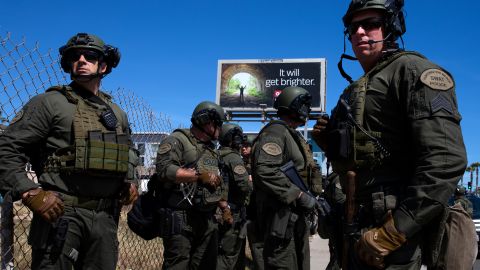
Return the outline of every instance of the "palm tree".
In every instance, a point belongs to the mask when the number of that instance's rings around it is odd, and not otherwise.
[[[476,189],[478,186],[478,174],[480,163],[480,162],[475,162],[471,164],[470,163],[470,168],[471,166],[472,170],[471,174],[473,175],[473,171],[477,172],[476,173]]]

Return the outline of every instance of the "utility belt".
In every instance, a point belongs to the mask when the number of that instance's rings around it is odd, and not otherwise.
[[[295,225],[299,218],[300,218],[300,214],[295,213],[289,206],[285,206],[273,212],[273,217],[270,225],[269,232],[270,236],[280,239],[291,239],[294,235],[295,229]]]
[[[158,215],[159,227],[159,237],[166,238],[183,233],[185,231],[190,231],[192,230],[191,226],[188,221],[190,218],[191,222],[195,222],[195,223],[207,221],[213,222],[214,219],[213,212],[202,212],[186,210],[180,210],[174,209],[167,207],[162,207],[157,210]]]
[[[114,177],[134,179],[134,169],[138,162],[138,155],[134,150],[129,148],[126,134],[117,134],[113,132],[89,131],[88,138],[76,138],[73,146],[58,149],[55,153],[48,157],[44,167],[46,172],[50,172],[72,174],[85,174],[90,176],[103,177]]]
[[[396,194],[399,192],[394,192],[393,189],[387,189],[384,191],[381,190],[385,189],[381,187],[377,189],[370,192],[370,198],[362,197],[356,199],[356,209],[358,209],[356,219],[360,228],[365,228],[373,226],[371,225],[377,226],[383,224],[385,215],[389,210],[393,210],[397,208],[400,200]]]
[[[193,209],[202,212],[211,212],[215,211],[218,203],[222,197],[223,188],[217,188],[214,192],[208,188],[203,186],[196,183],[192,183],[190,184],[185,184],[162,191],[166,198],[167,205],[172,208],[179,210],[189,210]]]
[[[97,211],[112,212],[119,207],[119,203],[118,199],[104,198],[97,199],[70,195],[63,193],[59,193],[63,201],[66,206],[81,208],[91,210]]]

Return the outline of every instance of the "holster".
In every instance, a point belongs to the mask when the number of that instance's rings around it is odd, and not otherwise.
[[[277,211],[273,214],[273,218],[270,227],[270,235],[282,239],[292,239],[294,232],[294,225],[298,218],[297,214],[293,213],[289,207],[282,207]]]
[[[41,217],[35,214],[30,227],[30,232],[28,238],[28,243],[35,249],[40,249],[45,250],[50,249],[50,258],[52,261],[56,261],[61,253],[65,242],[68,230],[69,220],[64,217],[60,217],[53,225],[45,220]]]
[[[186,222],[186,211],[176,211],[170,208],[159,208],[158,213],[159,213],[160,227],[160,237],[164,238],[165,237],[171,237],[169,236],[180,234],[185,226]]]
[[[68,219],[64,217],[60,217],[55,224],[54,227],[52,238],[52,243],[50,255],[50,259],[53,261],[56,261],[60,255],[63,249],[64,244],[66,240],[66,236],[68,231],[69,221]]]
[[[53,225],[44,220],[41,216],[34,214],[31,222],[29,235],[28,236],[28,244],[32,246],[32,248],[37,249],[47,249],[49,242],[49,237],[50,233],[53,229]]]

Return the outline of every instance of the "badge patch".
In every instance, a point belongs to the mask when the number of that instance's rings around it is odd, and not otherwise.
[[[20,110],[14,117],[10,122],[10,124],[13,124],[23,118],[24,114],[24,110]]]
[[[234,171],[233,169],[234,173],[235,173],[239,175],[242,175],[246,173],[247,172],[245,167],[242,165],[237,165],[236,167],[235,165]]]
[[[280,146],[276,143],[267,143],[263,145],[262,148],[267,154],[274,156],[280,155],[282,152],[282,150]]]
[[[443,91],[451,89],[454,85],[453,80],[448,74],[443,71],[439,69],[427,69],[421,74],[420,79],[425,85],[433,89],[437,90],[441,90]]]
[[[165,143],[160,146],[158,150],[158,154],[164,154],[168,152],[172,149],[172,145],[168,143]]]

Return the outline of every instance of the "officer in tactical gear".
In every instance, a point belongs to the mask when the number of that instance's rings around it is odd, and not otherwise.
[[[473,215],[473,207],[472,202],[465,197],[466,193],[466,188],[463,186],[457,186],[457,187],[454,193],[454,204],[455,204],[459,203],[463,208],[469,215],[471,218]]]
[[[233,216],[232,223],[223,215],[223,221],[220,226],[219,255],[217,269],[245,269],[246,222],[246,206],[248,205],[252,188],[247,169],[240,153],[241,148],[245,139],[242,128],[236,124],[231,123],[223,124],[219,140],[221,146],[220,151],[221,157],[224,164],[223,171],[224,178],[228,189],[228,195],[222,206],[224,214],[227,208]]]
[[[284,165],[293,164],[294,168],[300,176],[298,181],[302,181],[303,185],[316,188],[311,191],[319,195],[321,191],[321,175],[309,146],[303,137],[295,129],[305,124],[311,105],[311,96],[305,89],[298,87],[288,87],[283,90],[274,103],[279,119],[272,121],[261,130],[254,144],[252,152],[252,172],[254,188],[256,194],[255,198],[257,205],[257,220],[260,230],[259,234],[264,236],[264,245],[263,256],[265,269],[310,269],[310,261],[309,240],[310,230],[306,216],[315,210],[317,203],[316,199],[309,193],[303,191],[282,169]]]
[[[112,101],[112,97],[99,90],[101,79],[119,64],[120,56],[117,48],[106,44],[97,36],[85,33],[78,33],[60,48],[61,64],[63,70],[71,75],[72,81],[69,85],[53,86],[44,93],[33,97],[12,120],[0,140],[0,186],[2,194],[9,193],[14,200],[22,199],[23,203],[34,212],[28,240],[32,248],[32,269],[115,269],[118,257],[117,225],[121,204],[131,204],[137,197],[137,185],[134,178],[134,170],[138,157],[131,147],[129,123],[125,112]],[[38,184],[29,179],[24,169],[26,161],[29,161],[38,178]]]
[[[251,191],[249,203],[247,207],[247,237],[250,250],[252,257],[253,269],[260,270],[264,269],[263,251],[264,243],[264,235],[260,233],[257,220],[257,211],[255,197],[255,190]],[[252,147],[255,140],[256,135],[252,134],[248,134],[246,138],[242,147],[241,150],[242,157],[245,163],[246,168],[249,175],[249,181],[253,183],[251,165],[251,157]]]
[[[163,269],[215,269],[217,262],[218,238],[218,227],[215,220],[214,215],[225,190],[220,172],[221,166],[219,153],[214,142],[218,139],[225,116],[223,108],[215,103],[205,101],[198,104],[192,113],[190,129],[177,129],[161,143],[158,149],[156,167],[158,192],[160,195],[162,207],[159,211],[161,224],[160,235],[163,239],[164,249],[164,258]]]
[[[342,74],[352,83],[345,89],[331,115],[331,119],[325,118],[317,121],[312,136],[325,151],[334,171],[339,174],[343,190],[348,194],[350,178],[355,185],[354,198],[345,198],[356,203],[345,212],[353,212],[353,222],[349,224],[343,260],[343,268],[354,269],[420,269],[422,249],[420,243],[423,229],[443,212],[447,203],[466,167],[466,155],[460,125],[461,118],[457,106],[454,80],[448,72],[418,53],[400,49],[396,41],[406,31],[403,10],[403,0],[352,0],[343,19],[346,37],[350,42],[354,53],[365,73],[354,83],[341,67]],[[344,54],[341,59],[355,59]]]

